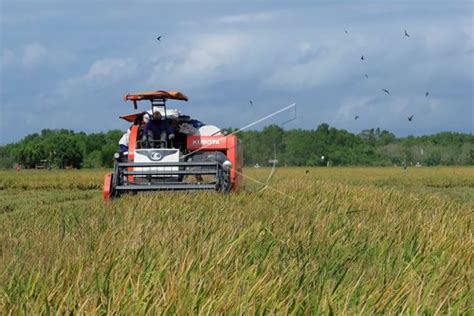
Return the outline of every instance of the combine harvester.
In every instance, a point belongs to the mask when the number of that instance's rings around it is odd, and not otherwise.
[[[181,115],[177,109],[167,109],[166,104],[168,100],[189,101],[185,95],[176,91],[160,91],[146,91],[132,94],[128,94],[124,97],[125,101],[132,101],[136,110],[138,101],[148,101],[151,105],[151,110],[120,117],[125,120],[133,123],[129,131],[129,140],[128,153],[116,153],[113,173],[105,174],[103,196],[106,201],[128,192],[158,191],[167,190],[213,190],[225,193],[237,190],[241,180],[241,168],[243,161],[243,153],[241,144],[236,135],[227,135],[220,129],[212,125],[205,125],[185,115]],[[163,119],[175,130],[175,139],[162,141],[143,136],[144,122],[156,111],[160,111]]]

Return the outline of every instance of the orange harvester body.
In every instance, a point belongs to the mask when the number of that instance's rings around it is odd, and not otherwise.
[[[103,196],[106,201],[125,192],[145,191],[180,190],[199,190],[204,189],[224,192],[237,191],[241,182],[243,159],[243,149],[237,136],[232,134],[226,135],[219,133],[215,135],[181,135],[185,140],[179,149],[170,146],[166,148],[146,147],[142,141],[143,125],[139,122],[147,112],[140,112],[120,117],[127,121],[135,121],[130,129],[127,155],[116,161],[113,173],[105,174]],[[133,101],[136,109],[136,100],[151,100],[152,106],[157,99],[164,104],[167,99],[174,99],[187,101],[187,97],[182,93],[174,91],[170,92],[162,91],[148,91],[137,94],[126,95],[124,99]],[[200,183],[198,180],[203,176],[214,176],[214,181]],[[156,160],[155,157],[180,157],[173,160]],[[190,183],[184,180],[196,176],[196,182]],[[208,158],[219,156],[221,160],[214,158]],[[152,157],[148,161],[146,157]]]

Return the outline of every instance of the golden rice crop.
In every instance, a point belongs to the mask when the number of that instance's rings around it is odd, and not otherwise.
[[[472,226],[474,199],[474,168],[411,168],[407,171],[391,168],[279,168],[267,187],[247,179],[245,189],[237,194],[223,195],[215,193],[168,193],[129,195],[106,204],[100,199],[103,171],[40,171],[0,172],[0,306],[2,314],[68,312],[101,314],[121,312],[125,314],[158,313],[363,313],[468,313],[473,311],[473,241]],[[266,182],[269,169],[244,170],[252,178]]]

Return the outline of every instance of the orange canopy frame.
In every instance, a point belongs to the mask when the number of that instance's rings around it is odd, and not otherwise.
[[[171,91],[157,90],[155,91],[144,91],[125,95],[124,97],[124,101],[130,100],[133,101],[145,100],[164,99],[170,99],[188,101],[188,98],[182,93],[178,91]]]
[[[136,121],[136,119],[141,117],[147,112],[139,112],[141,113],[136,113],[120,116],[120,118],[132,123]]]

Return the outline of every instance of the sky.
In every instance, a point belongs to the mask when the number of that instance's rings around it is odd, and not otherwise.
[[[169,101],[167,105],[210,124],[238,128],[293,103],[298,104],[295,113],[286,112],[254,127],[258,129],[272,123],[287,128],[315,129],[321,122],[356,133],[366,129],[380,127],[401,136],[431,134],[443,131],[473,133],[474,79],[473,1],[395,1],[381,0],[359,1],[219,1],[215,0],[135,1],[117,1],[2,0],[0,14],[0,144],[15,142],[27,135],[45,129],[65,128],[88,133],[127,128],[129,123],[119,119],[120,115],[134,113],[132,105],[123,101],[124,94],[145,90],[178,90],[189,96],[189,102]],[[148,110],[149,104],[143,102],[138,110]],[[297,119],[282,124],[295,115]],[[406,119],[414,114],[411,123]],[[382,89],[390,90],[389,96]]]

